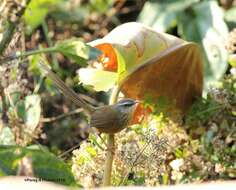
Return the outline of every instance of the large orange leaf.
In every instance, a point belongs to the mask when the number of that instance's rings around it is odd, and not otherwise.
[[[167,97],[169,99],[173,102],[175,102],[175,106],[184,112],[188,109],[193,102],[196,97],[201,96],[202,92],[203,84],[203,72],[200,52],[197,45],[193,43],[182,43],[184,44],[177,45],[172,48],[170,48],[153,58],[149,60],[135,68],[133,70],[124,80],[121,84],[121,89],[125,96],[130,97],[136,99],[143,99],[146,95],[150,95],[154,99],[155,99],[161,96]]]
[[[148,95],[154,100],[161,96],[163,96],[174,102],[173,107],[180,109],[184,113],[188,110],[194,99],[202,94],[203,80],[203,67],[200,52],[198,46],[194,43],[187,42],[174,36],[156,31],[139,23],[127,23],[117,27],[106,36],[104,38],[91,42],[90,45],[94,46],[101,50],[103,54],[93,67],[107,71],[111,71],[117,73],[117,77],[115,80],[113,86],[118,85],[125,96],[136,99],[143,100]],[[102,67],[98,66],[102,63]],[[85,83],[89,81],[81,81]]]

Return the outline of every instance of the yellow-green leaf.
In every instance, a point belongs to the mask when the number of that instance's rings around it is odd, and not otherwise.
[[[116,84],[118,77],[117,73],[113,72],[106,71],[90,68],[83,68],[79,70],[79,78],[82,83],[86,85],[90,85],[94,87],[94,90],[99,91],[107,91],[112,88]]]

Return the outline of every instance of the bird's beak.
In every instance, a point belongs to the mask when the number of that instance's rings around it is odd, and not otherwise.
[[[135,100],[135,104],[141,103],[141,101],[139,100]]]

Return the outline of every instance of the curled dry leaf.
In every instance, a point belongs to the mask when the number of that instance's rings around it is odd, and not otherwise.
[[[147,96],[151,96],[154,100],[162,95],[175,103],[175,107],[179,108],[184,113],[192,103],[196,96],[201,96],[203,83],[203,67],[200,52],[198,46],[194,43],[190,43],[169,34],[161,33],[139,23],[132,22],[121,25],[111,31],[108,35],[101,39],[92,42],[89,44],[101,50],[103,54],[98,61],[91,66],[97,69],[101,69],[104,71],[116,73],[113,85],[108,85],[111,87],[115,85],[118,85],[125,96],[136,99],[143,100]],[[99,80],[94,80],[96,83],[93,84],[85,79],[87,78],[80,77],[82,83],[94,86],[96,90],[97,82]],[[82,70],[78,75],[82,76],[84,71]],[[104,90],[108,90],[107,85],[106,84]],[[103,90],[100,85],[100,90]]]
[[[121,89],[125,96],[130,97],[137,99],[143,99],[146,95],[150,95],[154,100],[161,96],[165,97],[169,99],[174,102],[176,107],[180,109],[181,111],[186,112],[189,107],[193,102],[196,97],[201,96],[203,84],[203,74],[202,70],[201,57],[198,48],[195,44],[191,43],[186,43],[175,46],[160,54],[153,59],[147,61],[143,64],[134,69],[121,83]]]

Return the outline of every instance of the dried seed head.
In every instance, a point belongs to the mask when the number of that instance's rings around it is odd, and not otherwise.
[[[27,3],[27,0],[3,0],[3,1],[0,6],[0,10],[2,17],[3,17],[7,20],[13,23],[17,23],[19,20],[22,12],[25,8]]]
[[[226,49],[227,49],[229,53],[233,54],[236,53],[236,28],[234,28],[229,34],[226,44]]]

